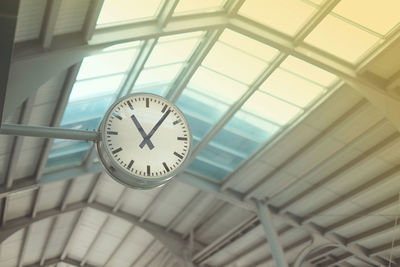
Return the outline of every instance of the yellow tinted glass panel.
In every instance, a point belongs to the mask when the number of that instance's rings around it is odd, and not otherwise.
[[[219,40],[225,43],[243,51],[246,53],[250,54],[264,60],[268,61],[272,61],[274,57],[278,54],[278,50],[255,40],[233,31],[229,30],[225,30],[220,37]]]
[[[212,49],[204,61],[203,65],[212,69],[218,72],[222,73],[239,81],[249,84],[253,82],[262,71],[266,68],[267,64],[263,61],[252,56],[250,56],[238,50],[219,42],[218,41]]]
[[[327,87],[333,84],[333,82],[337,80],[337,77],[331,73],[317,67],[311,64],[290,55],[280,66],[282,68],[289,71],[297,74],[308,79],[317,83],[325,87]]]
[[[284,125],[291,121],[292,119],[302,111],[301,109],[277,99],[264,93],[260,91],[256,91],[243,106],[242,109],[257,116],[267,120],[271,121],[280,125]]]
[[[305,23],[315,11],[316,9],[302,1],[298,0],[247,0],[239,10],[239,14],[265,25],[291,36],[294,36],[296,33]]]
[[[175,10],[175,14],[190,13],[195,13],[210,12],[217,11],[222,9],[226,1],[227,0],[180,0]]]
[[[378,42],[379,38],[373,35],[347,23],[331,15],[329,15],[315,28],[304,41],[316,47],[326,51],[334,55],[352,63],[356,63],[360,58],[364,54]]]
[[[105,0],[100,13],[97,23],[97,25],[108,24],[120,23],[149,18],[156,16],[160,5],[162,1],[160,0],[148,0],[144,1],[138,0]]]
[[[264,83],[260,88],[261,90],[273,95],[281,99],[289,102],[299,106],[303,108],[309,105],[310,103],[324,92],[323,88],[300,77],[293,74],[280,69],[277,69]]]
[[[372,1],[358,0],[350,0],[342,1],[335,7],[333,11],[338,14],[342,16],[376,32],[383,35],[387,34],[392,28],[399,24],[400,20],[400,1],[398,0]]]

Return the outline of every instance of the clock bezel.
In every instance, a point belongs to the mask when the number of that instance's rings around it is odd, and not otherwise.
[[[148,93],[133,93],[118,99],[109,107],[102,120],[98,130],[100,138],[96,145],[97,150],[100,161],[104,167],[105,171],[115,180],[125,186],[136,189],[150,189],[159,187],[165,184],[174,177],[183,171],[189,163],[189,159],[191,156],[193,141],[191,129],[188,121],[181,110],[174,104],[159,95]],[[114,160],[114,158],[109,150],[103,141],[105,138],[106,126],[105,122],[113,112],[114,108],[131,97],[146,97],[159,98],[175,109],[181,116],[187,126],[188,134],[188,150],[185,158],[180,165],[171,172],[163,176],[155,178],[146,178],[134,174],[128,171]]]

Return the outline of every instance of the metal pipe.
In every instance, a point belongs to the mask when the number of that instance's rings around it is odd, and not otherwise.
[[[256,201],[257,208],[258,212],[258,215],[263,227],[266,234],[268,243],[277,267],[288,267],[282,247],[279,241],[278,236],[272,224],[272,216],[267,206],[265,206],[262,202]]]
[[[37,126],[20,125],[12,124],[2,124],[0,130],[0,134],[6,135],[23,136],[39,137],[61,139],[79,140],[90,141],[95,141],[99,140],[100,136],[97,131],[93,131],[70,129],[53,127]]]

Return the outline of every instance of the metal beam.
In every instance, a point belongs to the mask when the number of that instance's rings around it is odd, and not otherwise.
[[[43,188],[39,187],[35,190],[35,193],[34,200],[32,204],[31,213],[30,213],[32,218],[35,218],[37,214],[38,208],[42,194],[42,189]]]
[[[83,28],[82,32],[83,40],[87,41],[91,40],[95,30],[97,21],[100,14],[100,12],[104,2],[104,0],[92,0],[90,3]]]
[[[63,139],[76,140],[91,141],[95,141],[99,140],[99,136],[98,132],[94,131],[81,130],[62,128],[55,127],[37,126],[22,125],[12,124],[7,124],[3,123],[2,127],[0,129],[0,134],[8,135],[21,136],[41,137],[48,138]]]
[[[157,17],[158,25],[162,30],[168,23],[172,17],[173,14],[175,9],[179,2],[179,0],[166,0],[163,5]]]
[[[49,230],[47,234],[43,250],[42,251],[40,258],[40,265],[42,266],[44,263],[46,259],[48,248],[49,250],[49,244],[54,233],[56,225],[57,225],[58,220],[59,216],[55,216],[52,220],[52,222]]]
[[[251,187],[245,194],[245,200],[249,199],[259,192],[264,184],[273,177],[285,170],[286,166],[287,167],[298,158],[311,150],[316,146],[322,143],[328,137],[341,128],[341,126],[347,123],[356,116],[365,111],[368,106],[367,102],[364,100],[362,100],[359,102],[337,119],[333,122],[319,134],[295,152],[287,159],[277,166],[274,170],[269,173],[261,180]],[[226,188],[227,183],[225,183]]]
[[[400,166],[397,166],[381,174],[350,191],[328,203],[310,212],[306,215],[302,217],[302,223],[306,223],[311,221],[314,217],[318,215],[342,204],[350,201],[361,195],[373,190],[384,183],[393,178],[397,178],[400,172]]]
[[[107,216],[98,230],[95,236],[91,242],[89,246],[84,255],[80,261],[80,266],[84,266],[86,263],[91,253],[93,248],[97,242],[100,237],[103,230],[108,223],[111,217],[109,216]]]
[[[24,232],[21,246],[20,251],[18,256],[17,267],[21,267],[23,266],[24,258],[25,256],[28,239],[31,227],[29,226],[25,228]]]
[[[355,223],[360,220],[363,219],[367,218],[370,214],[376,214],[391,207],[398,205],[399,198],[398,194],[391,196],[382,201],[371,206],[356,213],[352,214],[352,215],[332,224],[328,226],[324,229],[324,233],[327,234],[327,233],[331,233],[337,230]]]
[[[63,260],[65,259],[68,253],[68,251],[74,238],[75,237],[77,228],[81,221],[84,213],[83,207],[76,219],[72,226],[70,235],[68,237],[67,241],[66,241],[61,253],[60,259]]]
[[[11,58],[13,54],[15,33],[16,29],[17,19],[20,1],[18,0],[5,0],[0,2],[0,10],[2,11],[0,15],[0,31],[2,36],[2,40],[0,43],[0,103],[0,127],[2,123],[7,116],[7,114],[3,115],[3,110],[4,108],[8,83],[10,68]]]
[[[258,201],[256,203],[258,211],[258,215],[265,232],[271,252],[275,262],[276,266],[281,267],[287,267],[289,266],[285,257],[283,249],[280,243],[278,235],[275,230],[273,224],[272,214],[270,212],[269,208],[262,203]]]
[[[182,92],[186,87],[192,77],[199,67],[206,56],[217,41],[223,30],[213,30],[215,31],[208,32],[191,57],[188,61],[187,66],[178,76],[173,83],[170,88],[165,98],[168,99],[173,103],[177,101]]]
[[[400,133],[396,132],[377,144],[367,150],[360,155],[351,160],[347,163],[338,169],[330,173],[330,174],[311,186],[297,194],[291,198],[279,207],[279,213],[283,213],[287,211],[292,205],[308,195],[312,192],[321,187],[325,186],[331,182],[340,175],[344,174],[350,170],[360,166],[367,161],[391,147],[399,141],[399,134]]]
[[[4,226],[6,224],[7,218],[7,213],[9,202],[9,198],[8,196],[1,198],[1,206],[0,223],[0,227]]]
[[[23,137],[18,136],[14,137],[11,153],[8,162],[9,162],[7,168],[5,178],[6,184],[6,188],[11,188],[14,181],[14,177],[18,160],[22,149]],[[24,101],[20,114],[18,121],[19,124],[27,124],[30,118],[35,100],[33,96]],[[0,129],[5,125],[3,124]]]
[[[48,49],[51,45],[51,44],[53,37],[54,31],[59,13],[61,5],[61,0],[53,0],[47,2],[46,10],[42,24],[42,30],[41,28],[40,38],[41,44],[44,49]]]

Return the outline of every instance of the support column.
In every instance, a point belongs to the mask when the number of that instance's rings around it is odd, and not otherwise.
[[[277,267],[288,267],[288,264],[285,258],[284,253],[277,234],[273,226],[272,216],[267,206],[266,206],[261,202],[257,200],[256,202],[258,214],[260,220],[267,237],[267,240],[270,247],[271,252]]]

